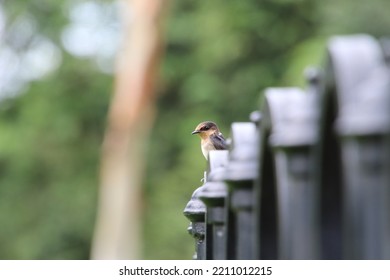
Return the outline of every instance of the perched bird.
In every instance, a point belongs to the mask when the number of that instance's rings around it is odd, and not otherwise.
[[[226,150],[227,148],[227,144],[225,139],[222,134],[219,130],[218,126],[213,122],[209,121],[206,121],[199,124],[192,133],[193,134],[197,134],[200,136],[201,140],[201,149],[203,154],[206,159],[208,159],[208,155],[209,151],[214,150]]]

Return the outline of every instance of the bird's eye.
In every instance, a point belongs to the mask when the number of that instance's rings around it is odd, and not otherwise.
[[[205,126],[204,125],[203,130],[207,130],[211,127],[208,126]]]

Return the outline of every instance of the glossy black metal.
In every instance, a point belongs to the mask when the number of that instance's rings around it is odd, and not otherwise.
[[[343,170],[345,175],[344,198],[344,257],[348,259],[390,259],[390,125],[390,73],[383,50],[376,39],[367,35],[335,37],[330,40],[328,49],[331,63],[330,67],[333,78],[339,113],[336,126],[342,145]]]
[[[199,198],[203,201],[207,208],[206,213],[206,217],[207,229],[206,233],[207,245],[207,251],[206,253],[207,259],[213,259],[220,260],[227,259],[226,221],[227,211],[225,207],[225,202],[227,198],[227,186],[224,180],[226,174],[225,172],[225,168],[227,164],[228,156],[228,151],[222,150],[217,151],[210,151],[209,155],[208,164],[207,182],[203,186],[201,191],[199,194]]]
[[[259,140],[257,145],[259,150],[258,161],[258,177],[255,181],[254,186],[254,195],[252,199],[254,207],[254,231],[255,238],[254,242],[255,258],[258,259],[278,259],[278,245],[277,208],[277,203],[276,184],[273,152],[268,142],[270,131],[270,126],[269,119],[262,117],[260,122],[257,124],[258,128],[258,136]]]
[[[319,227],[320,223],[318,186],[315,181],[315,159],[314,149],[318,139],[318,101],[317,96],[296,88],[272,88],[265,91],[265,99],[264,118],[269,118],[270,128],[269,144],[272,145],[275,164],[278,206],[279,248],[279,259],[320,259],[319,236]]]
[[[258,176],[257,169],[258,171],[257,151],[258,135],[256,125],[250,122],[245,123],[233,123],[231,127],[231,149],[229,155],[229,161],[226,170],[226,175],[225,179],[229,187],[229,198],[228,205],[230,213],[228,223],[228,243],[235,247],[228,258],[241,259],[255,259],[254,241],[255,239],[254,225],[253,202],[253,192],[254,182]]]
[[[203,202],[199,198],[198,196],[202,189],[202,187],[195,190],[190,200],[187,204],[184,210],[184,214],[191,222],[188,228],[188,232],[192,235],[195,240],[195,253],[192,259],[205,260],[206,258],[206,241],[205,237],[206,229],[205,216],[206,212],[206,208]]]
[[[317,107],[319,120],[317,129],[318,131],[318,140],[314,148],[313,154],[314,160],[313,167],[314,165],[314,181],[319,189],[320,229],[320,255],[321,259],[342,259],[342,253],[342,187],[341,164],[340,146],[337,136],[334,131],[334,125],[337,113],[337,103],[335,100],[334,91],[331,87],[326,88],[326,82],[330,77],[324,75],[324,71],[318,68],[308,67],[305,71],[305,77],[308,83],[307,91],[318,99],[318,105]]]

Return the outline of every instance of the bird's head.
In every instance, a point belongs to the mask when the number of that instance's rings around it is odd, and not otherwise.
[[[191,133],[194,134],[198,134],[202,139],[206,139],[211,135],[216,133],[217,135],[219,132],[219,130],[217,126],[214,122],[209,121],[205,121],[197,125],[197,126],[193,132]]]

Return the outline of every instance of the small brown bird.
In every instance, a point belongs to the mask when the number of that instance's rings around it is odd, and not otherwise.
[[[203,154],[206,159],[208,159],[208,155],[209,151],[214,150],[226,150],[227,148],[227,144],[225,139],[222,134],[219,130],[218,126],[213,122],[209,121],[206,121],[199,124],[192,133],[193,134],[197,134],[200,136],[201,140],[201,149]]]

